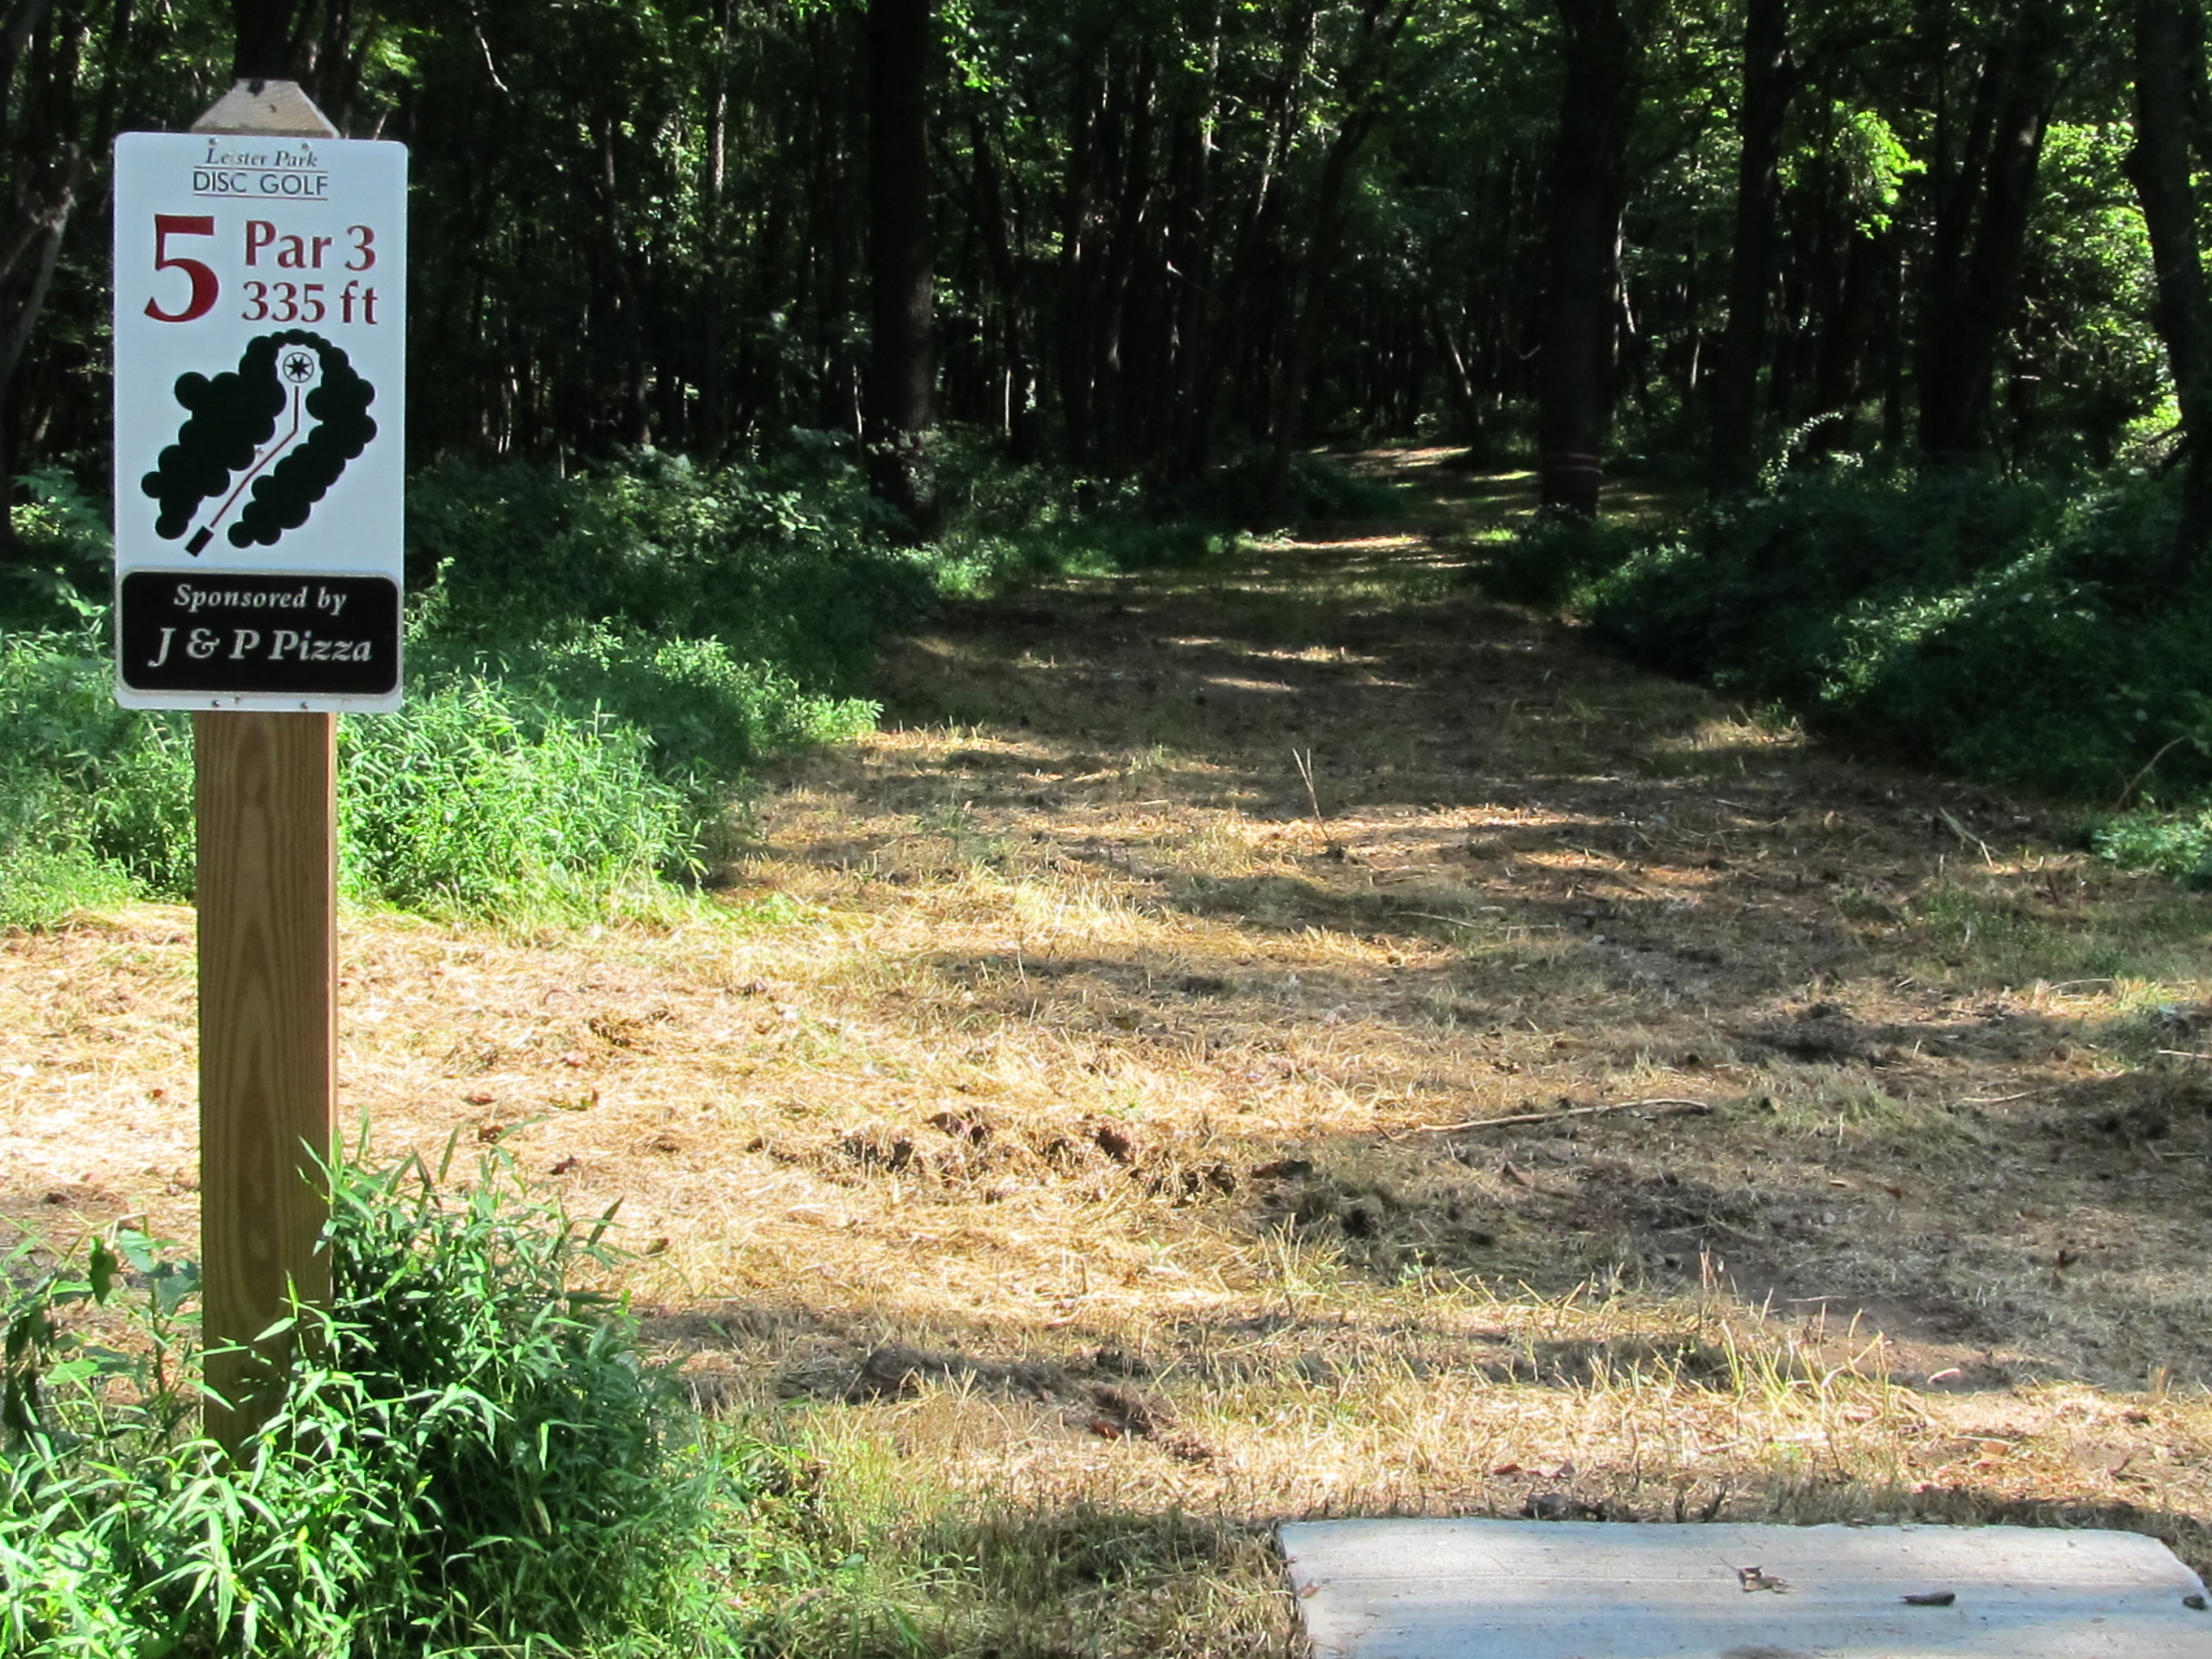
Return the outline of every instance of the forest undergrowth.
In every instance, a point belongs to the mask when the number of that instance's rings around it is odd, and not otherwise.
[[[1785,719],[1626,665],[1546,618],[1481,598],[1458,578],[1467,530],[1527,512],[1529,479],[1445,470],[1440,451],[1370,457],[1403,496],[1388,519],[1246,542],[1195,567],[1046,576],[996,598],[951,601],[897,635],[869,685],[882,727],[808,757],[769,763],[695,911],[539,933],[357,912],[343,936],[341,1107],[391,1150],[489,1144],[582,1214],[622,1199],[620,1284],[717,1433],[779,1447],[781,1474],[731,1526],[729,1594],[760,1653],[1224,1656],[1291,1650],[1294,1622],[1269,1543],[1273,1522],[1307,1515],[1443,1513],[1648,1520],[1991,1520],[2136,1528],[2212,1567],[2212,1339],[2202,1191],[2212,1151],[2212,1018],[2202,988],[2212,898],[2092,858],[2069,809],[1835,755]],[[195,1228],[191,912],[142,902],[0,941],[0,1212],[53,1238],[118,1224],[185,1238]]]

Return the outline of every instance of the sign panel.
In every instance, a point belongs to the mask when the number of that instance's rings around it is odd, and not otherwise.
[[[312,138],[129,132],[117,140],[113,252],[118,700],[138,708],[394,709],[400,694],[405,254],[405,148],[394,143]]]

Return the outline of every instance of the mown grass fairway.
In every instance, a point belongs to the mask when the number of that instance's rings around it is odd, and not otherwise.
[[[1065,582],[946,612],[884,664],[884,731],[784,770],[754,806],[753,842],[698,919],[668,929],[515,937],[356,914],[343,936],[342,1097],[386,1152],[495,1141],[581,1209],[623,1199],[633,1291],[713,1408],[807,1449],[775,1528],[865,1561],[793,1595],[781,1625],[795,1650],[1020,1654],[1251,1654],[1291,1630],[1266,1527],[1281,1517],[1402,1511],[1676,1520],[1981,1518],[2140,1528],[2212,1567],[2211,1014],[2202,988],[2212,900],[2092,862],[2062,813],[1842,757],[1694,689],[1637,673],[1455,583],[1468,536],[1517,500],[1511,480],[1452,477],[1410,454],[1406,519],[1276,542],[1201,570]],[[0,1212],[58,1237],[131,1213],[178,1238],[194,1229],[191,913],[144,907],[0,945]]]

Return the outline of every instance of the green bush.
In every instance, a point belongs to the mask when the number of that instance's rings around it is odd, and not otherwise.
[[[937,487],[943,526],[936,545],[922,551],[939,592],[969,596],[1053,574],[1096,574],[1203,564],[1231,545],[1233,518],[1220,501],[1194,492],[1152,491],[1137,478],[1091,476],[1062,465],[1008,463],[997,433],[951,427],[937,434]]]
[[[1600,635],[1637,659],[1756,701],[1784,703],[1814,730],[1884,748],[1996,783],[2104,802],[2147,781],[2171,798],[2212,789],[2212,580],[2145,601],[2145,573],[2156,568],[2172,533],[2173,503],[2165,485],[2142,482],[2073,491],[1964,470],[1905,473],[1806,473],[1783,479],[1771,495],[1714,504],[1680,534],[1651,542],[1595,586],[1589,615]]]
[[[516,1191],[507,1167],[488,1164],[470,1191],[450,1195],[417,1160],[375,1175],[342,1166],[334,1180],[331,1310],[296,1313],[301,1353],[268,1421],[229,1463],[195,1433],[191,1346],[197,1273],[134,1234],[94,1243],[82,1273],[47,1272],[17,1287],[31,1258],[27,1246],[6,1259],[4,1434],[0,1445],[0,1655],[10,1659],[311,1659],[486,1652],[729,1652],[720,1567],[706,1553],[715,1510],[742,1494],[696,1441],[672,1378],[641,1358],[633,1316],[576,1281],[607,1263],[602,1229]],[[67,1322],[86,1304],[119,1309],[135,1283],[135,1338],[116,1347],[85,1341]]]
[[[2212,886],[2212,810],[2169,814],[2147,810],[2113,817],[2091,831],[2091,845],[2101,856],[2127,867],[2152,869],[2177,878],[2190,887]]]
[[[1638,533],[1635,529],[1547,508],[1507,541],[1480,544],[1468,572],[1487,594],[1510,602],[1550,609],[1577,604],[1588,597],[1596,582],[1617,570],[1635,553]]]
[[[12,507],[11,520],[15,543],[14,561],[0,568],[0,629],[34,631],[84,626],[100,614],[111,582],[111,538],[101,507],[64,470],[46,467],[17,480],[30,499]]]
[[[417,474],[409,484],[409,591],[419,597],[410,645],[439,660],[510,658],[581,625],[606,624],[658,639],[717,639],[735,660],[770,665],[793,683],[817,694],[844,688],[867,665],[884,629],[926,609],[933,592],[926,564],[879,538],[879,514],[854,483],[833,476],[808,478],[741,465],[704,470],[678,457],[641,451],[605,468],[567,477],[524,464],[446,463]]]

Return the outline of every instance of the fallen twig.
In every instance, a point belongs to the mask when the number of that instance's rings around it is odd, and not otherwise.
[[[2116,811],[2124,811],[2129,799],[2143,781],[2172,749],[2191,739],[2192,734],[2185,733],[2165,744],[2128,782],[2115,800],[2112,810]]]
[[[1971,833],[1949,810],[1938,806],[1937,816],[1963,844],[1979,850],[1988,867],[1995,868],[1993,857],[1986,842]]]
[[[1451,1133],[1550,1122],[1567,1119],[1639,1109],[1665,1113],[1688,1112],[1708,1113],[1714,1109],[1709,1102],[1686,1098],[1656,1097],[1583,1107],[1465,1121],[1455,1123],[1416,1125],[1387,1134],[1386,1139],[1395,1141],[1418,1133]]]

